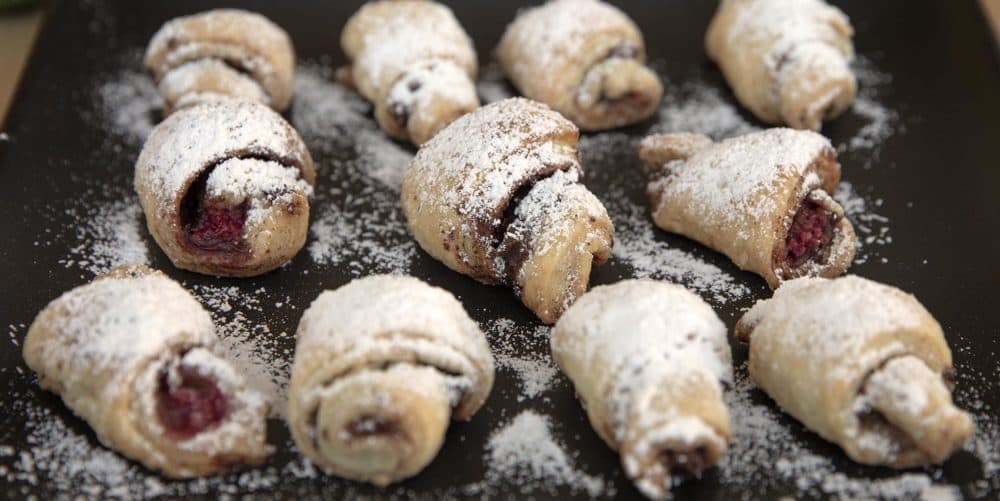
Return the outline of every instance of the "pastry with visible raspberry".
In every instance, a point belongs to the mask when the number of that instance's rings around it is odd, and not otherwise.
[[[23,353],[27,365],[38,374],[40,386],[61,396],[66,405],[92,427],[103,444],[171,478],[185,478],[212,475],[246,465],[259,465],[273,450],[265,442],[267,406],[264,396],[248,388],[242,375],[212,351],[217,341],[211,317],[186,290],[163,274],[143,266],[122,267],[60,296],[39,313],[27,333]]]
[[[842,208],[831,196],[840,179],[840,167],[834,150],[827,139],[815,132],[776,128],[716,142],[700,134],[679,133],[654,135],[646,138],[639,146],[639,155],[652,172],[647,191],[654,220],[659,227],[695,240],[724,254],[742,269],[754,272],[765,278],[772,289],[778,287],[782,281],[803,276],[836,276],[845,272],[852,262],[857,246],[856,235]]]
[[[136,164],[134,183],[146,216],[147,224],[155,240],[177,267],[201,273],[222,276],[254,276],[275,269],[295,256],[305,243],[309,218],[309,201],[315,180],[313,161],[300,136],[280,115],[260,103],[226,99],[193,106],[176,112],[156,127],[147,140]]]

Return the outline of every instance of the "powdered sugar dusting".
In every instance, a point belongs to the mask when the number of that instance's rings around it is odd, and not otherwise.
[[[129,195],[123,200],[115,200],[92,206],[88,203],[67,208],[63,214],[81,222],[72,231],[76,243],[70,247],[67,256],[59,260],[59,264],[68,267],[80,268],[95,275],[104,273],[117,266],[125,264],[149,264],[149,252],[143,236],[145,228],[142,217],[142,211],[134,197]],[[36,240],[35,245],[51,242],[44,240]]]
[[[147,74],[138,70],[125,69],[100,83],[95,90],[101,109],[102,121],[112,134],[122,139],[130,146],[141,146],[155,126],[163,106],[163,102],[154,84]],[[140,56],[136,53],[126,59],[138,60]],[[115,150],[121,151],[121,145],[114,145]]]
[[[668,79],[663,86],[670,90],[666,94],[657,114],[656,122],[651,129],[651,133],[690,132],[704,134],[716,140],[737,136],[760,130],[758,126],[743,117],[737,107],[724,97],[719,89],[700,80],[688,80],[673,85]]]
[[[852,183],[844,181],[837,186],[833,198],[843,207],[845,214],[851,222],[858,237],[858,251],[854,259],[854,264],[862,264],[879,257],[875,246],[882,246],[890,244],[893,240],[889,218],[874,211],[871,207],[881,207],[884,199],[878,198],[871,200],[858,193]]]
[[[512,371],[519,381],[521,391],[517,397],[518,402],[530,400],[543,395],[553,388],[559,377],[559,372],[549,354],[548,342],[550,327],[543,325],[523,327],[508,318],[498,318],[487,325],[486,334],[499,371]]]
[[[399,205],[398,192],[403,173],[413,154],[409,150],[387,138],[370,117],[370,105],[359,96],[332,82],[330,71],[314,64],[305,63],[296,73],[296,96],[292,110],[292,121],[319,160],[320,172],[329,178],[321,183],[316,195],[315,211],[310,229],[312,241],[306,246],[310,255],[317,264],[345,268],[351,276],[357,277],[373,273],[406,274],[416,254],[416,246],[408,230]]]

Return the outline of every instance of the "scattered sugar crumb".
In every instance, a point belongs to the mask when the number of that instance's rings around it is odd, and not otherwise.
[[[286,410],[287,393],[294,351],[290,342],[291,336],[285,332],[273,333],[265,322],[257,322],[249,319],[247,314],[254,313],[259,314],[268,310],[264,304],[266,292],[263,288],[251,292],[236,286],[212,285],[196,285],[189,288],[210,313],[216,326],[216,330],[219,340],[217,347],[218,354],[231,362],[246,379],[248,386],[263,395],[269,404],[271,417],[283,418]]]
[[[854,260],[854,264],[862,264],[879,257],[878,252],[874,247],[891,244],[893,240],[889,218],[876,212],[872,207],[877,208],[883,206],[883,198],[869,199],[858,193],[852,183],[843,180],[836,188],[833,197],[843,208],[847,217],[851,222],[857,235],[859,248]]]
[[[716,140],[737,136],[760,130],[760,128],[744,118],[736,104],[722,94],[722,90],[701,80],[691,80],[674,84],[664,75],[664,87],[668,90],[658,110],[655,123],[651,129],[650,133],[687,132],[702,133]]]

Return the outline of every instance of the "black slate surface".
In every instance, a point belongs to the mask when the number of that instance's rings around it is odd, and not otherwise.
[[[854,267],[851,272],[913,291],[942,324],[949,338],[960,375],[958,387],[975,385],[987,408],[1000,408],[995,286],[1000,280],[996,259],[1000,256],[1000,216],[995,202],[1000,184],[1000,124],[1000,66],[985,22],[974,1],[837,1],[856,25],[856,49],[894,79],[879,99],[898,111],[906,132],[887,139],[877,160],[850,153],[841,156],[845,179],[885,201],[879,212],[891,219],[893,242],[878,249],[879,258]],[[91,277],[58,263],[68,252],[66,244],[38,245],[42,230],[52,226],[45,213],[63,225],[77,224],[71,215],[50,215],[82,196],[111,200],[130,186],[137,145],[120,144],[97,117],[92,89],[101,77],[122,68],[166,19],[215,6],[236,5],[263,13],[290,32],[301,60],[319,60],[332,68],[343,62],[338,31],[360,2],[202,2],[55,2],[5,129],[10,139],[0,141],[0,274],[6,283],[0,314],[2,325],[28,324],[48,301]],[[469,423],[454,425],[438,458],[422,474],[396,487],[381,491],[328,477],[310,480],[287,478],[260,493],[283,497],[363,495],[377,498],[426,493],[433,497],[460,495],[459,490],[441,491],[481,480],[483,473],[483,447],[491,431],[524,408],[535,408],[553,417],[556,433],[582,469],[613,481],[619,498],[640,497],[620,471],[617,457],[594,435],[564,378],[544,398],[518,403],[515,376],[500,370],[495,391],[481,413]],[[669,74],[673,83],[696,77],[715,84],[732,100],[717,69],[707,61],[700,42],[715,4],[693,1],[619,2],[645,32],[650,59]],[[266,322],[272,332],[293,332],[302,310],[321,290],[341,285],[350,278],[346,270],[315,266],[305,251],[281,271],[250,280],[213,279],[175,270],[146,234],[153,264],[186,284],[231,284],[248,291],[263,287],[272,298],[288,298],[297,308],[265,313],[250,320]],[[7,386],[0,398],[0,444],[26,449],[24,400],[45,408],[96,444],[86,425],[66,410],[59,399],[38,389],[24,366],[18,344],[26,329],[12,327],[12,341],[0,347],[0,378]],[[451,272],[422,253],[410,264],[412,274],[458,294],[474,318],[483,323],[502,316],[531,327],[536,321],[507,290],[482,286]],[[513,2],[449,1],[476,43],[483,64],[517,7]],[[679,499],[802,496],[791,482],[762,489],[755,485],[722,485],[713,471],[674,490]],[[642,175],[630,150],[588,165],[588,185],[603,199],[610,183],[628,183],[630,196],[642,203]],[[658,238],[715,264],[750,287],[752,295],[716,308],[731,328],[741,310],[769,294],[761,278],[736,270],[726,259],[684,239],[660,233]],[[925,470],[940,482],[958,484],[967,495],[998,496],[996,479],[984,479],[978,459],[963,450],[940,468]],[[853,478],[885,478],[896,474],[890,470],[857,466],[789,418],[786,423],[811,451],[834,457],[839,471]],[[8,477],[0,489],[7,496],[67,496],[72,492],[55,492],[43,474],[36,484]],[[272,421],[269,438],[280,449],[267,465],[279,467],[294,459],[283,423]],[[823,131],[837,145],[855,134],[860,123],[849,115],[828,124]],[[615,260],[594,272],[592,284],[610,283],[631,275],[630,267]],[[530,493],[535,498],[586,496],[559,486]],[[335,175],[317,152],[321,185]],[[500,485],[494,495],[524,498],[512,485]],[[746,359],[746,348],[733,342],[736,365]],[[648,123],[624,129],[633,138],[645,134]],[[17,454],[0,457],[0,465],[12,467]],[[221,495],[210,483],[206,498]],[[337,199],[319,199],[313,204],[340,203]]]

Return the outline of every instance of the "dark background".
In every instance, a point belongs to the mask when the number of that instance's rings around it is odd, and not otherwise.
[[[872,169],[862,169],[862,154],[841,155],[844,179],[886,201],[878,211],[891,219],[893,244],[878,248],[880,256],[850,271],[913,292],[942,324],[952,346],[962,385],[977,385],[985,404],[996,410],[1000,402],[996,376],[972,380],[967,374],[995,375],[998,328],[996,323],[1000,218],[996,202],[1000,180],[1000,65],[986,24],[974,1],[835,1],[849,15],[856,30],[855,48],[895,78],[880,100],[899,111],[907,131],[887,139]],[[290,33],[301,61],[330,57],[322,63],[334,67],[344,62],[338,43],[341,26],[361,2],[202,2],[55,2],[5,129],[12,139],[0,143],[0,276],[6,281],[0,323],[28,325],[38,310],[62,292],[90,280],[79,271],[54,264],[67,254],[65,246],[36,246],[46,208],[83,195],[112,200],[130,186],[137,146],[108,147],[115,139],[94,116],[92,87],[97,79],[122,67],[123,55],[143,48],[152,34],[166,19],[216,6],[233,5],[263,13]],[[384,491],[328,478],[284,481],[273,491],[291,496],[361,494],[379,497],[468,484],[483,478],[483,446],[492,430],[526,406],[517,402],[514,375],[500,371],[495,392],[480,415],[468,423],[454,425],[438,458],[420,476]],[[665,67],[673,83],[697,77],[727,89],[717,69],[708,62],[702,50],[702,35],[714,8],[713,1],[615,1],[643,28],[651,61]],[[147,235],[152,264],[188,285],[226,283],[252,291],[264,286],[276,298],[288,297],[299,308],[261,316],[274,332],[293,332],[302,310],[323,288],[333,288],[349,280],[344,270],[318,268],[304,279],[301,271],[314,265],[303,251],[287,269],[249,280],[213,279],[175,270]],[[618,459],[593,433],[569,386],[563,378],[540,409],[554,418],[554,430],[583,470],[613,479],[619,497],[639,497],[620,470]],[[18,347],[8,343],[0,352],[0,365],[9,390],[0,397],[0,443],[23,449],[25,418],[12,410],[16,399],[33,399],[97,443],[85,424],[66,410],[58,398],[36,388],[31,377],[15,375],[14,367],[24,367]],[[482,286],[453,272],[421,253],[411,267],[412,274],[453,291],[480,323],[503,315],[529,326],[537,323],[507,290]],[[483,65],[517,7],[513,2],[448,1],[475,41]],[[759,277],[738,271],[729,261],[684,239],[660,233],[660,237],[679,248],[697,253],[750,286],[754,296],[717,308],[730,327],[741,310],[769,293]],[[797,493],[793,484],[761,492],[755,485],[721,485],[711,471],[699,482],[689,482],[674,490],[679,498],[728,499],[741,496],[766,497]],[[641,199],[642,180],[635,156],[625,150],[606,165],[589,165],[588,185],[600,196],[608,176],[634,176],[636,189],[629,195]],[[966,487],[983,476],[977,459],[962,451],[941,468],[926,470],[941,481]],[[837,458],[839,470],[852,477],[891,477],[894,471],[852,465],[838,449],[802,431],[811,449]],[[836,145],[855,134],[860,122],[847,116],[828,124],[823,131]],[[280,449],[269,464],[282,465],[292,459],[283,422],[273,421],[270,439]],[[630,268],[614,261],[594,272],[592,284],[611,283],[631,274]],[[0,486],[8,496],[50,495],[43,478],[39,487],[22,484]],[[733,341],[736,365],[746,359],[746,349]],[[570,491],[534,492],[534,497],[567,497]],[[625,129],[636,138],[647,132],[648,124]],[[331,175],[319,157],[320,184]]]

